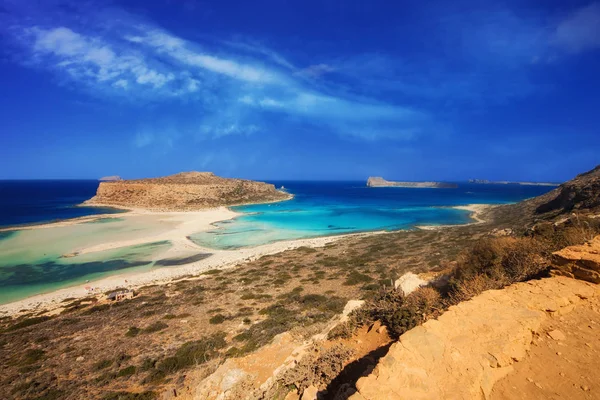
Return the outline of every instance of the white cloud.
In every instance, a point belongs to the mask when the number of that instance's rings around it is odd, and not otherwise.
[[[208,137],[213,138],[218,138],[226,136],[235,135],[250,135],[261,130],[257,125],[252,124],[248,125],[244,125],[237,123],[232,123],[228,124],[219,124],[201,125],[199,134],[200,132],[199,138],[204,138]]]
[[[305,118],[307,123],[330,127],[344,135],[361,136],[353,132],[362,130],[368,124],[381,128],[368,131],[370,138],[397,123],[421,123],[427,119],[425,115],[411,109],[346,95],[337,95],[334,86],[326,91],[306,76],[315,77],[333,71],[334,67],[328,64],[316,64],[300,72],[293,65],[273,51],[259,46],[242,46],[238,54],[231,53],[231,45],[228,53],[209,52],[196,43],[180,38],[160,29],[137,24],[128,24],[121,29],[129,34],[93,33],[93,27],[74,29],[64,26],[50,28],[37,26],[23,29],[30,41],[22,43],[28,45],[38,66],[52,68],[87,86],[121,95],[127,92],[127,98],[142,94],[157,99],[162,97],[189,96],[200,104],[196,123],[201,126],[199,133],[202,137],[218,137],[253,134],[264,130],[270,121],[261,111],[269,110],[274,118],[276,112],[284,117]],[[144,147],[159,140],[160,135],[137,134],[134,139],[135,146]],[[247,53],[262,55],[262,59],[250,58]],[[352,124],[352,129],[340,128]]]
[[[118,56],[111,46],[100,39],[86,36],[77,33],[66,27],[60,27],[52,29],[43,29],[36,27],[29,30],[34,36],[33,51],[38,58],[52,56],[57,59],[55,66],[63,69],[73,77],[79,79],[91,79],[97,82],[113,81],[112,86],[124,88],[123,83],[117,83],[125,80],[129,77],[133,77],[136,83],[154,88],[159,88],[175,78],[172,73],[162,73],[148,66],[142,57],[134,54]]]
[[[336,68],[328,64],[318,64],[312,65],[304,69],[297,72],[297,74],[307,76],[313,78],[318,78],[329,73],[336,71]]]
[[[556,29],[554,36],[554,43],[567,51],[576,53],[586,50],[600,47],[600,3],[593,3],[588,6],[577,10],[560,23]]]
[[[237,62],[233,60],[219,57],[190,49],[191,44],[181,39],[159,30],[153,29],[147,31],[143,37],[135,36],[127,36],[125,39],[150,46],[182,63],[195,67],[201,68],[239,80],[256,83],[275,83],[281,79],[275,73],[267,69],[248,64]]]
[[[119,80],[113,83],[113,86],[118,88],[127,89],[128,85],[128,81],[124,79],[119,79]]]

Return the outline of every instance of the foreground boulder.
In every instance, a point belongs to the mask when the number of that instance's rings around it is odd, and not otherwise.
[[[371,374],[358,380],[356,385],[358,392],[352,396],[351,400],[400,399],[481,399],[489,397],[494,383],[512,371],[514,362],[524,358],[531,345],[533,335],[537,334],[542,323],[553,315],[566,313],[585,300],[600,295],[600,288],[585,282],[562,277],[555,277],[541,280],[515,284],[503,290],[487,291],[471,300],[452,307],[437,320],[431,320],[403,334],[397,343],[392,345],[387,355],[381,359]]]
[[[553,253],[553,264],[555,268],[552,274],[566,276],[579,279],[598,284],[600,281],[600,235],[589,242],[582,245],[570,246]]]

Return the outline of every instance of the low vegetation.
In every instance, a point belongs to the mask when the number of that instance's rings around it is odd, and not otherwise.
[[[600,221],[575,215],[558,224],[544,222],[533,226],[516,237],[485,237],[476,241],[458,255],[455,265],[448,273],[447,283],[433,287],[422,287],[407,296],[396,290],[384,290],[379,292],[367,305],[353,315],[351,326],[358,326],[378,320],[382,321],[389,329],[390,334],[396,337],[427,320],[438,315],[449,306],[468,300],[488,289],[499,289],[511,284],[547,275],[551,262],[551,253],[568,245],[582,244],[600,233]],[[335,336],[348,335],[349,327],[342,327],[331,334]]]
[[[441,231],[409,231],[346,239],[318,249],[304,247],[255,260],[233,269],[217,269],[205,272],[201,277],[188,277],[168,286],[150,286],[140,289],[135,299],[109,304],[92,298],[64,301],[62,313],[53,317],[31,314],[15,319],[0,319],[0,358],[3,375],[0,379],[0,398],[52,399],[66,397],[100,399],[154,399],[164,392],[185,387],[191,368],[198,375],[208,374],[225,358],[243,356],[269,343],[278,334],[288,331],[306,338],[323,329],[333,316],[341,312],[348,299],[367,299],[367,305],[352,315],[351,322],[331,332],[330,337],[349,337],[356,326],[380,319],[387,327],[390,334],[397,337],[412,327],[440,314],[449,306],[491,288],[499,288],[511,283],[543,276],[549,264],[551,252],[568,245],[581,243],[600,232],[600,220],[573,216],[558,224],[540,221],[533,226],[521,229],[522,221],[509,226],[512,230],[506,237],[487,234],[498,225],[473,225]],[[301,375],[290,375],[280,383],[282,390],[292,385],[298,390],[309,381],[325,382],[334,378],[347,355],[338,349],[306,365]],[[416,273],[430,271],[448,274],[448,281],[435,287],[424,287],[405,297],[393,290],[393,282],[407,271]]]

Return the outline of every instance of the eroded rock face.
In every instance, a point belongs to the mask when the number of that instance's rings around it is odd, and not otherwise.
[[[570,246],[553,253],[553,265],[555,268],[552,274],[566,276],[579,279],[598,284],[600,281],[600,236],[596,236],[592,241],[582,245]]]
[[[563,213],[580,210],[589,210],[594,211],[600,209],[600,165],[592,170],[579,175],[574,179],[563,184],[558,188],[547,194],[548,201],[541,203],[535,210],[537,214],[540,214],[552,212]]]
[[[97,191],[96,196],[86,202],[86,204],[136,208],[165,211],[190,211],[214,207],[265,202],[284,200],[290,197],[287,193],[276,190],[273,185],[262,182],[218,177],[209,172],[186,172],[160,178],[106,182],[101,182]]]
[[[350,398],[355,400],[396,399],[479,399],[488,398],[494,383],[511,371],[513,362],[524,358],[531,344],[533,335],[539,330],[542,322],[553,314],[567,313],[584,299],[599,295],[600,288],[589,283],[562,277],[555,277],[536,281],[515,284],[503,290],[488,291],[471,300],[452,307],[437,320],[431,320],[405,333],[390,349],[387,355],[381,359],[372,373],[356,382],[358,393]]]

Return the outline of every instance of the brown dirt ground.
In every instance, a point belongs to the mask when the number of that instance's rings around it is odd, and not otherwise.
[[[491,400],[534,399],[600,399],[600,299],[593,299],[578,307],[568,314],[550,319],[542,326],[544,333],[535,337],[530,352],[525,359],[514,364],[514,371],[495,384],[491,396]],[[550,333],[557,339],[551,338]]]
[[[202,339],[219,332],[224,333],[227,344],[218,358],[193,369],[210,374],[224,357],[236,356],[232,351],[245,345],[247,341],[237,341],[234,337],[269,317],[262,312],[279,302],[300,318],[286,325],[285,330],[294,330],[301,335],[312,335],[335,313],[337,305],[351,299],[367,298],[408,271],[423,272],[442,268],[445,262],[452,261],[460,250],[490,229],[482,224],[437,231],[409,231],[346,239],[318,249],[299,248],[239,265],[235,268],[206,275],[201,279],[192,277],[167,285],[143,287],[134,299],[115,304],[101,304],[92,299],[64,302],[65,307],[60,314],[33,325],[15,329],[14,325],[40,316],[45,312],[25,314],[16,319],[4,318],[0,320],[0,397],[8,399],[35,398],[53,393],[61,398],[78,399],[85,393],[86,398],[101,398],[109,391],[152,391],[157,393],[187,386],[186,374],[189,370],[183,369],[163,379],[149,381],[148,362],[159,363],[175,354],[184,343]],[[325,311],[321,302],[309,303],[290,296],[294,292],[301,298],[312,294],[336,300]],[[138,334],[127,334],[132,326],[140,330]],[[259,340],[270,336],[257,331]],[[221,320],[211,323],[211,317],[222,316]],[[271,330],[280,333],[279,326],[274,325]]]

